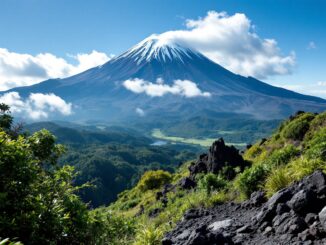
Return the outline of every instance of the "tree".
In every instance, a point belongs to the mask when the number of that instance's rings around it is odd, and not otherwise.
[[[21,135],[13,139],[9,132],[12,124],[12,117],[8,114],[9,110],[8,106],[1,104],[0,109],[1,114],[0,119],[1,126],[0,131],[0,233],[2,237],[9,238],[17,238],[25,244],[91,244],[96,235],[90,233],[92,224],[90,214],[86,204],[82,202],[77,194],[78,190],[84,186],[73,186],[72,183],[75,176],[73,167],[69,166],[65,166],[60,168],[57,164],[57,160],[64,151],[62,146],[55,144],[55,138],[52,134],[45,130],[39,131],[28,137]]]
[[[3,103],[0,103],[0,128],[3,128],[5,130],[10,130],[13,122],[13,118],[10,114],[10,107],[7,105]]]

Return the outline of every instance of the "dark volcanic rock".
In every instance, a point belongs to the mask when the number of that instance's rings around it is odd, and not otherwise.
[[[179,182],[178,185],[183,189],[190,189],[195,188],[197,184],[196,183],[196,182],[188,177],[184,177],[186,178],[182,178]]]
[[[183,220],[179,222],[174,230],[166,234],[162,244],[169,245],[225,244],[263,245],[268,244],[272,245],[285,244],[326,244],[326,212],[325,197],[326,179],[324,174],[320,171],[316,171],[311,175],[276,193],[265,203],[264,193],[260,192],[253,193],[250,199],[241,204],[227,204],[218,205],[208,210],[202,209],[191,209],[185,215]]]
[[[244,168],[246,164],[244,160],[237,149],[233,146],[227,146],[222,138],[220,138],[212,144],[207,154],[202,154],[199,158],[196,163],[189,167],[190,172],[192,177],[199,173],[207,173],[209,172],[217,174],[222,168],[227,166],[231,167],[235,167],[239,166],[242,168]],[[231,178],[235,176],[230,176]]]

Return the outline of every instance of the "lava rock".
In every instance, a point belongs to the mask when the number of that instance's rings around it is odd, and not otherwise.
[[[198,160],[194,164],[189,167],[190,173],[192,177],[199,173],[206,173],[210,172],[216,174],[223,168],[227,166],[232,168],[235,167],[240,167],[242,170],[247,164],[239,153],[239,151],[233,146],[229,146],[225,145],[223,138],[219,138],[221,139],[216,140],[209,149],[208,153],[200,155]],[[231,178],[235,176],[229,176]]]
[[[259,191],[255,191],[257,192],[253,192],[250,197],[250,204],[253,206],[258,207],[260,206],[267,201],[265,194],[265,192]]]
[[[314,222],[318,220],[318,215],[314,213],[308,213],[305,217],[305,222],[310,225],[314,223]]]
[[[313,191],[307,190],[301,190],[294,195],[288,203],[289,207],[293,210],[298,213],[306,213],[309,211],[313,211],[312,209],[315,207],[316,197]]]
[[[276,212],[278,215],[283,215],[281,214],[286,213],[290,211],[290,207],[286,204],[284,203],[280,203],[277,205]]]
[[[319,217],[320,222],[324,230],[326,231],[326,205],[320,212],[318,215]]]
[[[263,201],[264,194],[258,192],[252,194],[250,199],[241,204],[233,203],[228,203],[217,205],[209,209],[191,209],[184,215],[184,219],[178,223],[174,230],[170,231],[162,242],[165,245],[225,244],[253,245],[296,244],[300,245],[305,244],[326,244],[326,212],[325,195],[324,191],[326,187],[325,175],[320,171],[316,171],[311,175],[306,177],[300,181],[294,183],[289,187],[281,190],[276,193],[266,202]]]
[[[188,177],[184,177],[186,178],[182,178],[179,182],[178,185],[183,189],[188,189],[186,190],[190,189],[195,188],[197,184],[196,183],[196,182]]]

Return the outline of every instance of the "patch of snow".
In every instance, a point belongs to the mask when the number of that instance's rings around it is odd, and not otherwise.
[[[145,39],[130,49],[119,57],[117,58],[127,57],[131,58],[139,64],[143,61],[149,61],[154,59],[165,62],[169,60],[178,60],[183,62],[184,57],[191,58],[193,54],[198,55],[200,54],[198,52],[194,51],[189,48],[176,43],[166,38],[161,37],[161,35],[152,35]]]

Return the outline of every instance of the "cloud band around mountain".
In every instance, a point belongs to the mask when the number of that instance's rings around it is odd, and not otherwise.
[[[172,85],[164,84],[164,81],[161,79],[157,79],[156,83],[151,82],[136,78],[137,79],[130,79],[123,82],[123,86],[127,89],[135,93],[144,93],[152,97],[161,97],[167,94],[170,94],[182,96],[189,98],[196,97],[209,97],[212,95],[208,92],[203,92],[198,88],[197,84],[191,81],[187,80],[175,80]]]
[[[224,12],[209,11],[204,18],[195,19],[188,19],[186,22],[186,30],[169,31],[159,35],[161,39],[172,42],[181,43],[197,50],[204,54],[209,58],[233,72],[246,76],[251,76],[262,79],[275,75],[283,75],[291,73],[295,65],[295,53],[292,52],[288,55],[282,55],[276,40],[272,39],[262,38],[255,32],[255,27],[244,13],[237,13],[233,15],[229,15]]]

